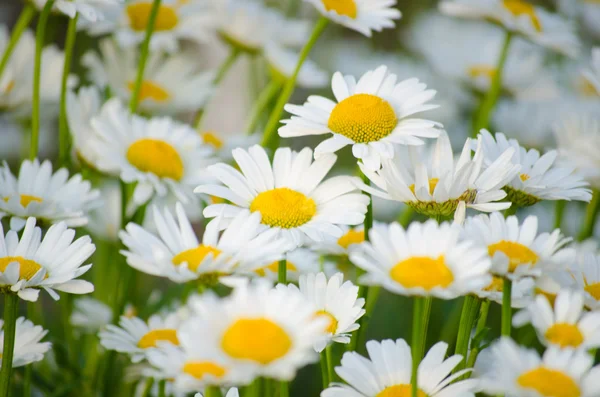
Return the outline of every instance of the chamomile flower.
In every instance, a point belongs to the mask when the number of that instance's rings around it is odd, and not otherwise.
[[[310,96],[305,104],[301,106],[288,104],[285,108],[293,117],[281,123],[286,124],[279,129],[279,135],[286,138],[310,135],[320,135],[332,133],[333,137],[327,139],[315,148],[315,157],[334,152],[348,145],[352,145],[353,155],[364,163],[369,169],[376,170],[380,168],[382,159],[391,159],[394,155],[394,144],[417,145],[423,144],[421,137],[436,138],[439,134],[438,123],[432,121],[413,118],[409,116],[438,107],[427,103],[435,94],[435,90],[426,90],[426,85],[415,79],[408,79],[397,83],[397,76],[389,73],[385,65],[364,74],[357,83],[353,76],[344,76],[337,71],[332,78],[332,87],[337,103],[327,98],[319,96]]]
[[[67,228],[66,224],[62,222],[50,226],[43,238],[41,228],[35,226],[36,222],[35,218],[28,218],[20,239],[15,231],[9,231],[5,237],[3,229],[0,223],[0,288],[8,292],[17,293],[20,298],[29,301],[37,301],[40,289],[44,289],[54,300],[58,300],[59,296],[54,290],[76,294],[85,294],[93,292],[94,286],[89,282],[76,279],[90,269],[91,264],[80,266],[95,252],[95,247],[89,236],[83,236],[74,241],[75,230]]]
[[[472,19],[488,20],[501,26],[507,30],[522,36],[535,43],[553,50],[573,57],[577,55],[580,44],[576,34],[574,25],[564,19],[560,15],[551,13],[540,7],[535,6],[524,0],[446,0],[440,3],[439,7],[442,12],[448,15]]]
[[[522,308],[527,306],[533,301],[535,281],[531,278],[524,278],[515,281],[512,285],[511,294],[511,307],[516,308]],[[493,275],[491,283],[482,289],[475,291],[475,295],[482,299],[488,299],[502,305],[503,299],[503,289],[505,280],[501,277]]]
[[[381,342],[371,341],[367,342],[366,346],[369,356],[369,360],[355,352],[346,352],[341,361],[341,366],[335,368],[336,372],[348,385],[342,384],[336,384],[326,389],[321,393],[321,397],[372,397],[395,396],[410,396],[412,391],[411,380],[411,371],[412,365],[411,348],[402,338],[395,341],[387,339]],[[451,374],[452,370],[462,361],[463,357],[457,354],[445,359],[448,346],[445,342],[437,342],[427,353],[419,365],[417,378],[418,396],[439,397],[474,397],[477,387],[477,381],[472,379],[456,381],[459,377],[472,370],[468,369]]]
[[[303,274],[312,273],[318,273],[321,269],[321,260],[318,254],[313,250],[305,248],[297,248],[290,251],[285,254],[286,264],[286,273],[288,281],[298,281]],[[267,265],[254,270],[254,273],[262,277],[265,277],[275,282],[278,280],[278,271],[279,261],[274,261]],[[327,264],[328,269],[330,264],[328,262]],[[324,262],[322,266],[326,265]]]
[[[582,73],[587,80],[590,84],[592,84],[598,94],[600,95],[600,47],[596,47],[592,49],[591,57],[592,56],[590,68]]]
[[[275,153],[272,165],[263,147],[256,145],[247,150],[235,149],[232,154],[242,172],[226,164],[218,164],[208,167],[209,171],[226,186],[214,185],[199,185],[195,191],[229,200],[233,204],[213,204],[205,208],[204,217],[222,216],[228,220],[242,211],[260,212],[263,229],[271,228],[279,231],[284,237],[298,246],[310,241],[322,241],[328,239],[341,237],[342,232],[338,225],[356,225],[363,222],[369,197],[359,193],[355,185],[357,178],[346,176],[333,177],[323,182],[325,176],[333,166],[337,157],[332,154],[324,155],[312,162],[312,150],[307,147],[297,153],[288,148],[279,148]]]
[[[415,296],[433,296],[443,299],[453,299],[461,295],[477,291],[490,284],[491,278],[488,273],[491,265],[485,250],[476,246],[470,241],[460,239],[460,229],[455,225],[448,223],[439,224],[432,219],[424,223],[414,222],[405,230],[397,222],[389,225],[377,224],[369,231],[370,241],[350,247],[350,260],[357,266],[365,270],[366,274],[361,277],[360,282],[369,285],[381,285],[386,289],[397,294]]]
[[[107,101],[98,116],[92,119],[92,125],[94,132],[92,144],[96,153],[96,167],[103,172],[119,176],[126,183],[137,183],[133,196],[134,203],[140,205],[148,201],[154,194],[163,197],[172,192],[179,201],[197,203],[199,199],[192,192],[192,187],[208,180],[205,167],[212,162],[212,148],[203,144],[201,139],[191,127],[168,118],[158,118],[146,119],[140,116],[130,114],[117,98]]]
[[[600,394],[600,382],[597,375],[597,369],[593,367],[593,357],[583,350],[562,350],[554,346],[547,349],[541,358],[535,350],[519,346],[511,339],[504,337],[487,349],[481,352],[475,366],[475,372],[481,387],[486,394],[505,394],[513,396],[542,397],[593,397]]]
[[[104,15],[102,11],[106,8],[118,7],[119,3],[123,2],[123,0],[56,0],[53,5],[53,9],[56,10],[70,18],[74,18],[77,14],[85,18],[88,22],[93,23],[104,19]],[[43,9],[48,0],[32,0],[39,10]]]
[[[113,315],[112,309],[106,304],[96,299],[88,297],[81,297],[83,298],[76,299],[73,304],[74,305],[72,313],[70,317],[70,322],[74,327],[78,328],[87,333],[94,333],[94,334],[102,329],[112,321]]]
[[[334,22],[348,28],[359,32],[368,37],[371,37],[373,31],[379,32],[386,28],[395,28],[395,20],[400,19],[401,15],[400,11],[393,6],[397,5],[395,0],[304,0],[310,3],[324,16]]]
[[[365,239],[364,225],[360,225],[354,227],[342,226],[343,235],[336,240],[320,242],[312,245],[312,248],[316,251],[322,254],[340,256],[348,256],[349,248],[354,245],[363,243]]]
[[[505,154],[507,149],[513,148],[511,162],[514,166],[520,166],[519,174],[515,176],[505,188],[508,200],[517,206],[530,206],[542,200],[573,200],[589,202],[592,197],[588,184],[581,174],[577,173],[574,166],[568,165],[555,165],[558,155],[557,150],[551,150],[542,155],[535,149],[528,150],[521,146],[516,139],[508,139],[503,133],[496,133],[494,137],[489,131],[482,129],[479,136],[484,155],[484,166],[489,167],[497,159]]]
[[[298,61],[298,55],[292,50],[290,50],[273,41],[265,45],[264,54],[265,58],[268,63],[274,78],[284,83],[292,76]],[[325,87],[329,80],[329,74],[312,61],[307,58],[304,62],[297,76],[297,87],[313,89]]]
[[[477,246],[485,248],[492,259],[492,274],[515,280],[528,276],[539,277],[545,271],[551,271],[557,269],[561,263],[568,263],[574,256],[574,250],[567,248],[562,248],[571,240],[561,235],[559,228],[550,233],[538,233],[538,221],[536,216],[528,216],[520,225],[517,216],[504,217],[501,213],[496,212],[489,215],[480,215],[466,219],[464,226],[464,238],[474,242]]]
[[[92,118],[99,114],[102,104],[102,98],[99,89],[95,86],[89,86],[87,87],[81,87],[78,92],[71,91],[67,91],[66,106],[67,119],[69,126],[69,130],[73,139],[73,148],[75,157],[89,166],[93,166],[97,160],[97,156],[93,146],[93,141],[91,137],[94,132],[91,123]]]
[[[25,224],[27,217],[36,217],[39,222],[50,224],[62,221],[66,222],[67,226],[77,227],[87,225],[87,212],[101,205],[100,194],[98,190],[92,189],[90,182],[83,179],[80,174],[76,174],[69,178],[68,169],[62,168],[53,173],[51,162],[47,160],[41,163],[36,159],[32,161],[26,160],[21,163],[18,177],[13,176],[6,162],[0,169],[0,216],[11,216],[10,223],[11,229],[20,230]]]
[[[466,207],[481,211],[490,212],[510,207],[510,202],[496,202],[506,197],[506,193],[502,189],[517,173],[520,167],[509,162],[515,150],[509,148],[485,170],[483,169],[484,157],[481,138],[478,140],[475,155],[471,158],[471,141],[467,140],[459,158],[455,160],[447,133],[443,133],[438,139],[433,149],[428,152],[418,147],[409,147],[407,155],[398,154],[394,160],[386,160],[379,171],[371,171],[365,164],[359,163],[360,169],[376,187],[362,184],[360,188],[374,195],[385,199],[404,202],[417,212],[430,216],[454,216],[455,220],[462,222],[465,217]]]
[[[229,162],[233,160],[232,151],[237,148],[247,149],[252,146],[258,144],[262,138],[262,134],[258,133],[250,134],[240,131],[241,132],[228,133],[221,130],[208,130],[201,133],[200,134],[204,144],[212,147],[217,157],[224,162]]]
[[[139,96],[139,110],[154,114],[173,114],[196,111],[202,108],[213,93],[213,85],[214,73],[200,69],[195,53],[183,51],[167,56],[160,52],[151,52],[148,58]],[[134,89],[138,67],[139,51],[132,49],[122,49],[111,39],[105,39],[99,42],[100,56],[94,51],[87,52],[83,57],[82,62],[89,69],[88,76],[101,88],[110,88],[111,93],[125,101],[129,100]]]
[[[16,321],[16,326],[14,346],[12,368],[19,367],[35,362],[40,361],[44,358],[45,353],[51,348],[51,342],[41,342],[48,331],[26,319],[20,316]],[[0,357],[2,356],[4,344],[4,320],[0,319]]]
[[[598,254],[590,253],[584,253],[579,256],[573,265],[569,268],[568,272],[574,282],[574,288],[584,293],[585,303],[588,308],[592,310],[596,310],[600,309],[600,257]]]

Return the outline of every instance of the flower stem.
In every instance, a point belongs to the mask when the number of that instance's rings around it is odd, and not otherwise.
[[[10,387],[14,349],[17,316],[18,310],[18,303],[19,299],[17,295],[13,293],[4,293],[4,323],[3,327],[4,335],[2,362],[2,366],[0,370],[0,397],[8,397],[10,394]]]
[[[328,344],[325,351],[326,353],[327,368],[328,378],[329,382],[333,382],[335,380],[333,360],[333,350],[332,352],[333,344]]]
[[[561,227],[565,209],[566,205],[566,200],[557,200],[555,204],[555,213],[554,224],[554,228],[559,228]]]
[[[167,380],[163,379],[159,381],[158,386],[158,397],[166,397],[166,381]]]
[[[287,282],[287,261],[288,260],[284,259],[279,261],[278,270],[278,282],[282,284],[286,284]]]
[[[593,236],[597,217],[600,209],[600,192],[594,189],[592,201],[588,204],[586,212],[586,216],[581,230],[578,236],[578,240],[582,241]]]
[[[34,62],[33,89],[32,100],[32,109],[31,122],[32,124],[29,159],[33,160],[37,157],[39,137],[40,121],[40,91],[41,69],[41,61],[46,28],[54,0],[48,0],[45,5],[39,17],[36,32],[36,44]]]
[[[71,66],[75,41],[76,40],[78,13],[74,17],[69,20],[64,50],[65,55],[64,59],[63,72],[61,82],[60,107],[59,120],[59,164],[68,167],[70,156],[70,141],[69,128],[67,118],[66,100],[67,92],[67,84]]]
[[[511,333],[512,319],[512,302],[511,298],[512,294],[512,281],[508,279],[504,279],[503,286],[502,312],[501,325],[501,335],[510,337]]]
[[[281,88],[281,84],[277,81],[273,80],[261,91],[253,107],[246,132],[249,135],[253,134],[256,130],[264,111],[273,98]]]
[[[487,298],[481,302],[481,304],[475,332],[475,336],[478,337],[483,330],[485,328],[489,311],[490,302]],[[473,368],[474,365],[479,352],[479,346],[473,346],[471,349],[466,366],[466,368]],[[469,373],[465,377],[469,378],[470,374]]]
[[[414,299],[413,318],[412,331],[412,340],[411,344],[412,360],[411,391],[412,397],[418,397],[418,368],[424,352],[429,316],[431,305],[431,298],[415,296]]]
[[[279,396],[277,397],[289,397],[289,383],[285,381],[281,381],[279,384]]]
[[[467,353],[472,329],[477,317],[477,315],[479,308],[479,301],[475,296],[467,295],[464,299],[457,337],[455,350],[455,354],[460,354],[465,359],[455,367],[454,372],[460,371],[465,368]]]
[[[205,390],[204,397],[222,397],[222,394],[220,388],[217,386],[207,386]]]
[[[328,351],[324,350],[320,353],[320,364],[322,383],[323,389],[327,388],[330,382],[327,359],[327,352]]]
[[[297,77],[301,68],[313,47],[324,30],[328,23],[328,19],[324,17],[321,17],[316,24],[310,37],[301,52],[295,69],[292,75],[287,81],[270,116],[268,123],[264,131],[263,139],[261,143],[262,147],[270,147],[275,139],[277,134],[276,133],[284,107],[291,96],[295,88]]]
[[[153,0],[146,28],[145,37],[141,47],[140,55],[137,74],[134,87],[131,98],[130,97],[129,109],[131,113],[135,113],[139,104],[141,88],[144,76],[145,69],[149,53],[149,49],[152,35],[154,30],[155,24],[161,4],[161,0]]]
[[[6,67],[11,56],[15,48],[23,33],[28,26],[32,19],[35,14],[35,9],[32,4],[26,3],[17,21],[12,30],[11,36],[0,61],[0,77],[2,76],[3,72]]]
[[[141,397],[146,397],[150,396],[150,394],[152,387],[154,383],[154,378],[147,378],[145,384]]]

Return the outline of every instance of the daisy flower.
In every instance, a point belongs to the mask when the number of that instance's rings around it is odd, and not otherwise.
[[[394,20],[400,19],[401,15],[400,11],[394,7],[397,0],[305,0],[314,6],[323,16],[336,23],[358,32],[370,38],[373,31],[379,32],[386,28],[394,28],[395,24]]]
[[[342,236],[335,240],[321,242],[313,244],[311,248],[320,253],[326,255],[343,256],[347,256],[349,252],[349,248],[354,245],[363,243],[365,240],[364,225],[360,225],[354,227],[342,226]]]
[[[94,239],[112,242],[118,241],[118,232],[122,229],[121,208],[121,189],[117,180],[106,178],[97,186],[103,200],[103,205],[90,211],[88,215],[89,220],[86,228],[90,233]],[[145,222],[149,221],[148,213],[146,213]]]
[[[515,281],[512,285],[511,294],[511,307],[520,309],[530,304],[533,300],[535,281],[531,278],[524,278]],[[482,299],[488,299],[501,305],[503,301],[504,278],[497,276],[492,276],[492,282],[482,289],[481,289],[473,293]]]
[[[598,94],[600,94],[600,47],[596,47],[592,49],[591,56],[592,57],[591,62],[591,67],[583,72],[583,75],[587,80],[590,84],[592,84]]]
[[[273,78],[284,83],[293,75],[298,61],[299,55],[295,52],[284,47],[278,43],[271,41],[265,47],[264,52],[265,60],[268,62]],[[297,87],[312,89],[322,88],[326,86],[329,80],[329,73],[320,68],[318,65],[309,59],[306,59],[303,63],[297,77]]]
[[[12,368],[24,366],[34,362],[43,360],[45,354],[51,347],[51,342],[39,342],[44,338],[48,331],[39,326],[34,325],[31,321],[27,320],[23,317],[19,317],[16,321],[16,326]],[[4,320],[0,319],[0,357],[2,356],[4,344]]]
[[[391,159],[394,155],[394,144],[417,145],[424,144],[420,137],[436,138],[439,134],[438,123],[427,120],[413,118],[409,116],[438,107],[427,103],[435,94],[435,90],[427,90],[425,85],[417,79],[408,79],[396,84],[397,76],[389,73],[386,65],[365,73],[357,83],[353,76],[344,76],[337,71],[332,78],[332,87],[337,103],[327,98],[319,96],[310,96],[304,106],[286,104],[285,110],[292,114],[292,118],[281,122],[286,125],[279,128],[279,135],[286,138],[310,135],[320,135],[332,133],[333,137],[327,139],[315,148],[315,157],[334,152],[351,144],[354,157],[362,160],[369,169],[376,170],[380,168],[382,158]]]
[[[487,20],[500,25],[508,31],[519,35],[535,43],[552,50],[573,57],[577,55],[580,45],[578,38],[575,31],[575,26],[557,14],[551,13],[540,7],[535,6],[524,0],[445,0],[439,4],[440,11],[448,15],[473,19]]]
[[[600,309],[600,255],[593,253],[582,253],[568,270],[568,273],[574,284],[574,288],[584,293],[585,305],[591,310],[596,310]]]
[[[489,131],[482,129],[478,138],[481,139],[484,158],[484,166],[489,167],[510,148],[513,148],[511,163],[516,166],[520,166],[519,174],[515,176],[505,188],[508,200],[519,207],[532,205],[542,200],[573,200],[589,202],[592,197],[588,184],[581,174],[577,173],[573,165],[555,165],[559,153],[555,150],[551,150],[542,155],[535,149],[528,150],[521,146],[516,139],[508,139],[503,133],[496,133],[494,137]]]
[[[357,178],[346,176],[333,177],[323,182],[325,176],[333,166],[337,157],[332,154],[322,156],[312,162],[312,150],[307,147],[297,153],[288,148],[279,148],[275,153],[272,165],[263,147],[256,145],[247,150],[237,149],[233,150],[233,156],[242,172],[226,164],[217,164],[207,168],[212,175],[225,185],[199,185],[194,192],[224,198],[233,204],[213,204],[205,208],[204,216],[209,218],[219,216],[229,219],[241,211],[248,210],[261,213],[263,229],[277,229],[284,237],[298,246],[309,241],[318,241],[341,237],[342,232],[338,225],[356,225],[363,222],[369,197],[359,193],[356,187]]]
[[[484,170],[484,154],[482,148],[482,140],[478,139],[474,156],[472,157],[471,141],[467,140],[459,158],[455,160],[448,135],[444,132],[438,139],[432,150],[427,151],[412,147],[406,148],[407,153],[402,155],[398,154],[395,160],[386,160],[379,171],[371,171],[365,164],[359,163],[360,170],[377,187],[372,187],[363,183],[361,189],[378,197],[405,203],[417,212],[430,216],[441,216],[446,217],[454,215],[455,221],[462,222],[465,217],[466,207],[487,212],[510,208],[511,202],[496,202],[506,197],[506,193],[502,189],[518,172],[520,166],[509,163],[515,149],[509,148]]]
[[[321,260],[318,254],[310,249],[302,248],[298,248],[288,251],[284,256],[286,259],[287,281],[298,281],[303,274],[312,273],[318,273],[321,269]],[[278,271],[279,261],[275,261],[254,271],[254,273],[262,277],[266,277],[272,281],[277,282],[278,278]],[[325,267],[325,263],[322,265]]]
[[[192,192],[192,187],[207,180],[206,166],[212,162],[212,148],[203,144],[201,139],[191,127],[168,118],[156,118],[146,119],[140,116],[130,114],[117,98],[107,101],[98,116],[92,119],[92,125],[94,132],[92,144],[96,153],[96,167],[103,172],[118,176],[126,183],[137,183],[133,195],[133,201],[138,205],[144,204],[155,194],[164,198],[171,191],[179,201],[197,203],[198,199]]]
[[[0,288],[8,289],[12,292],[17,293],[20,298],[29,301],[37,301],[40,289],[44,289],[54,300],[58,300],[59,296],[54,290],[76,294],[85,294],[93,292],[94,286],[87,281],[75,279],[91,268],[91,264],[81,266],[92,254],[96,249],[89,236],[83,236],[74,241],[76,230],[68,229],[64,221],[50,226],[43,238],[41,228],[35,226],[37,219],[29,217],[27,221],[20,239],[15,231],[10,231],[5,235],[0,223]]]
[[[73,326],[82,330],[87,333],[96,333],[102,329],[107,325],[111,323],[113,316],[112,309],[106,304],[96,299],[88,297],[82,297],[74,301],[72,313],[70,317],[70,322]]]
[[[574,250],[563,247],[572,240],[563,236],[558,228],[551,233],[538,233],[538,219],[534,216],[528,216],[520,225],[517,216],[504,217],[501,213],[496,212],[489,215],[480,215],[466,219],[463,230],[464,238],[474,242],[477,246],[485,248],[492,260],[492,274],[515,280],[528,276],[539,277],[543,272],[558,269],[561,263],[569,262],[574,257]]]
[[[592,397],[600,395],[600,381],[598,381],[597,369],[592,369],[594,359],[588,353],[582,350],[562,350],[553,346],[547,349],[541,358],[535,350],[519,346],[511,339],[504,337],[480,353],[475,368],[476,375],[484,392],[491,395],[498,394],[505,394],[515,396],[540,397]]]
[[[90,121],[99,114],[102,106],[103,98],[97,86],[89,86],[87,87],[81,87],[78,92],[68,91],[66,99],[66,112],[69,129],[73,142],[74,157],[87,166],[93,167],[97,160],[97,155],[94,149],[92,136],[94,132]]]
[[[477,247],[470,241],[460,239],[460,229],[455,225],[448,223],[439,224],[432,219],[424,223],[414,222],[405,230],[396,222],[389,225],[377,224],[369,232],[370,241],[350,247],[350,261],[367,272],[359,281],[367,285],[379,285],[396,294],[415,296],[433,296],[443,299],[453,299],[459,296],[479,290],[490,284],[491,279],[489,275],[490,261],[484,249]]]
[[[51,162],[47,160],[41,163],[36,159],[32,161],[26,160],[21,163],[18,177],[13,176],[6,162],[0,169],[0,216],[11,216],[10,225],[12,230],[20,230],[25,224],[27,217],[36,217],[39,222],[51,224],[61,221],[66,222],[67,226],[77,227],[86,225],[88,221],[86,213],[102,204],[99,191],[92,188],[90,182],[83,179],[80,174],[75,174],[70,179],[67,169],[63,168],[53,173]]]
[[[395,341],[387,339],[381,342],[371,341],[367,342],[366,347],[369,356],[369,360],[355,352],[346,352],[341,361],[341,366],[335,368],[336,372],[348,385],[342,384],[336,384],[326,389],[321,393],[321,397],[372,397],[395,396],[410,396],[412,391],[411,378],[412,359],[410,346],[401,338]],[[427,353],[419,365],[417,379],[418,390],[417,395],[421,397],[474,397],[477,387],[477,381],[472,379],[462,380],[456,380],[472,369],[461,370],[451,375],[452,370],[462,361],[463,357],[457,354],[445,359],[448,346],[445,342],[437,342]]]
[[[173,114],[196,111],[204,106],[213,93],[213,85],[214,73],[210,71],[204,71],[199,66],[196,52],[184,51],[167,56],[160,52],[151,52],[148,58],[143,80],[141,84],[139,109],[143,112],[154,114]],[[137,75],[139,56],[139,51],[129,48],[125,49],[121,48],[111,39],[105,39],[99,42],[100,57],[95,51],[88,51],[82,58],[82,62],[88,69],[88,76],[98,87],[110,89],[111,94],[120,98],[124,101],[129,101],[133,91]]]
[[[53,9],[73,19],[78,14],[87,20],[88,22],[93,23],[104,19],[103,9],[108,8],[115,8],[124,0],[56,0],[53,5]],[[32,0],[39,10],[43,9],[48,0]]]
[[[232,133],[228,133],[221,130],[207,130],[200,133],[200,135],[204,144],[212,147],[217,157],[224,162],[229,162],[233,160],[232,151],[237,148],[247,149],[252,146],[258,144],[262,138],[262,134],[256,133],[249,135],[247,132],[243,131]]]

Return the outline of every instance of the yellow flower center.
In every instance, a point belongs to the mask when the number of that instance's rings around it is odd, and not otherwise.
[[[337,320],[333,315],[328,312],[324,310],[320,310],[316,312],[316,316],[318,317],[322,317],[327,318],[328,322],[327,326],[325,328],[325,332],[332,334],[335,334],[337,330],[338,325],[338,321]]]
[[[538,260],[539,258],[536,253],[527,247],[519,243],[510,241],[503,240],[493,244],[488,247],[489,255],[493,257],[496,252],[502,252],[509,258],[509,272],[514,272],[517,267],[521,265],[528,264],[534,265]]]
[[[266,273],[266,270],[270,270],[272,272],[277,273],[279,268],[279,261],[275,261],[270,264],[254,271],[258,274],[258,275],[264,277]],[[288,272],[295,272],[297,271],[297,267],[291,262],[290,261],[286,261],[286,268]]]
[[[524,1],[520,0],[504,0],[503,3],[504,7],[515,16],[528,15],[534,27],[538,32],[542,32],[542,28],[540,20],[536,13],[534,6]]]
[[[563,323],[555,323],[552,327],[548,328],[545,334],[546,339],[552,344],[561,346],[561,348],[570,347],[574,348],[579,346],[583,343],[584,339],[583,335],[577,326],[573,324]]]
[[[344,15],[354,19],[357,17],[357,6],[354,0],[322,0],[325,8],[328,11],[333,11],[340,15]]]
[[[584,290],[590,294],[595,300],[599,300],[600,302],[600,282],[596,283],[590,284],[584,287]]]
[[[21,195],[20,196],[20,204],[25,208],[32,202],[39,202],[39,203],[43,202],[43,199],[37,196],[23,194]],[[7,202],[11,199],[8,196],[3,198],[4,201]]]
[[[169,92],[164,89],[159,85],[149,80],[143,80],[140,89],[139,98],[141,102],[147,99],[153,100],[159,102],[164,102],[169,100],[170,96]],[[128,84],[128,90],[133,91],[135,86],[135,82],[131,81]]]
[[[32,260],[24,258],[20,256],[6,257],[0,257],[0,271],[4,272],[10,263],[17,262],[20,264],[19,271],[19,280],[24,279],[29,280],[43,267],[36,262]],[[46,276],[47,279],[47,273]]]
[[[272,227],[279,227],[288,229],[298,227],[310,221],[318,211],[314,200],[297,191],[286,188],[276,188],[258,194],[251,203],[250,208],[252,212],[260,211],[262,218],[262,223]]]
[[[220,139],[215,133],[207,131],[201,134],[202,137],[204,142],[205,143],[212,146],[217,150],[222,148],[224,144],[223,140]]]
[[[474,78],[485,77],[491,80],[496,76],[497,70],[492,66],[481,64],[480,65],[476,65],[469,67],[468,71],[469,77]]]
[[[522,174],[519,176],[521,180],[522,181],[524,182],[530,179],[530,176],[527,174]]]
[[[395,265],[390,271],[390,275],[392,279],[407,288],[413,288],[420,287],[426,290],[430,290],[435,287],[445,287],[451,284],[454,279],[452,272],[445,264],[444,255],[435,259],[428,257],[412,257],[402,261]]]
[[[432,195],[439,181],[439,179],[437,178],[431,178],[429,181],[429,193]],[[415,184],[411,184],[409,187],[413,194],[415,194]]]
[[[398,121],[394,110],[388,102],[378,96],[367,94],[355,94],[345,99],[336,105],[332,112],[328,121],[328,126],[331,131],[343,135],[357,143],[364,143],[378,141],[387,136],[396,128]]]
[[[144,138],[133,143],[128,149],[126,155],[128,161],[139,170],[143,172],[150,172],[161,178],[170,178],[178,181],[182,178],[184,171],[184,164],[176,149],[169,144],[161,140],[148,138]]]
[[[177,334],[175,329],[154,329],[145,334],[138,342],[138,347],[145,349],[155,347],[157,347],[157,342],[162,341],[170,342],[175,345],[179,345]]]
[[[412,393],[412,386],[409,384],[403,384],[397,385],[387,387],[382,391],[378,393],[375,397],[411,397]],[[417,397],[428,397],[426,393],[419,389],[417,392]]]
[[[132,29],[141,32],[145,31],[149,21],[152,6],[152,2],[140,2],[128,5],[126,10],[130,23]],[[174,8],[166,5],[160,5],[159,8],[154,28],[155,31],[167,31],[173,29],[178,23],[178,17]]]
[[[225,368],[218,365],[210,362],[193,361],[189,361],[184,364],[183,368],[183,372],[188,374],[192,376],[197,379],[201,379],[207,375],[211,375],[217,378],[220,378],[224,376],[226,372]]]
[[[493,276],[490,284],[484,288],[485,291],[494,292],[499,292],[503,291],[504,281],[501,277],[499,277]]]
[[[292,340],[286,331],[281,327],[272,321],[266,318],[244,318],[236,321],[227,329],[222,338],[221,345],[224,351],[230,356],[234,358],[254,361],[264,365],[267,365],[285,356],[292,347]]]
[[[220,250],[211,246],[202,245],[202,244],[197,247],[181,252],[173,257],[172,263],[176,265],[180,265],[185,262],[190,270],[195,272],[198,268],[207,255],[212,254],[214,259],[221,254]]]
[[[524,373],[518,377],[517,381],[519,385],[525,388],[532,389],[545,397],[581,397],[581,392],[575,381],[569,376],[560,371],[549,369],[543,367],[539,367]]]
[[[351,229],[345,234],[337,240],[337,244],[342,247],[347,250],[349,246],[353,244],[359,244],[365,241],[364,231],[360,230]]]

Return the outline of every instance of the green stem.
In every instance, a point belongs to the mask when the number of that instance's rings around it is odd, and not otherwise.
[[[40,121],[40,91],[41,69],[41,61],[46,28],[54,0],[48,0],[45,5],[39,17],[36,32],[36,44],[34,62],[33,89],[32,100],[32,114],[31,118],[32,128],[30,147],[29,159],[33,160],[37,157],[39,137]]]
[[[69,294],[65,294],[60,301],[60,307],[62,318],[62,324],[64,336],[65,345],[64,349],[66,354],[67,360],[70,365],[74,365],[76,361],[75,362],[74,356],[77,349],[76,349],[72,326],[70,322],[70,318],[72,311],[73,295]]]
[[[153,0],[146,28],[145,37],[141,47],[140,55],[137,74],[134,87],[131,99],[130,97],[129,109],[131,113],[135,113],[139,104],[141,88],[148,56],[151,39],[155,26],[156,21],[162,0]]]
[[[166,397],[166,381],[167,380],[163,379],[159,381],[158,388],[158,397]]]
[[[412,207],[408,206],[407,205],[398,218],[398,221],[403,228],[407,228],[410,223],[414,214],[414,211]]]
[[[418,367],[423,356],[426,339],[428,320],[431,304],[431,298],[429,298],[414,296],[414,303],[413,313],[412,336],[411,348],[412,356],[411,392],[412,397],[418,397],[418,381],[417,377],[418,373]]]
[[[327,359],[327,352],[328,351],[324,350],[320,353],[320,364],[322,383],[323,389],[327,388],[330,382]]]
[[[217,386],[207,386],[205,390],[204,397],[222,397],[222,394],[220,388]]]
[[[472,330],[477,317],[477,315],[479,308],[479,301],[475,296],[467,295],[464,299],[457,337],[455,350],[455,354],[459,354],[466,358],[467,354]],[[466,360],[465,359],[455,367],[454,372],[460,371],[465,368]]]
[[[68,78],[70,73],[71,65],[73,56],[73,52],[77,30],[77,22],[79,14],[76,14],[75,17],[69,20],[64,51],[64,61],[62,78],[61,83],[60,106],[59,121],[59,164],[63,166],[68,166],[70,158],[70,138],[66,107],[67,87]]]
[[[289,397],[289,383],[284,381],[281,381],[279,384],[279,397]]]
[[[501,325],[501,335],[510,337],[511,333],[512,321],[512,302],[511,298],[512,294],[512,282],[508,279],[504,279],[503,286],[502,312]]]
[[[145,385],[141,397],[146,397],[150,396],[150,393],[154,382],[154,378],[148,378],[145,383]]]
[[[281,84],[277,81],[273,80],[261,91],[253,107],[246,132],[249,135],[253,134],[256,130],[259,123],[263,115],[264,111],[273,98],[281,88]]]
[[[24,370],[23,391],[23,397],[30,397],[31,395],[32,372],[32,365],[27,365]]]
[[[287,282],[287,261],[288,260],[284,259],[279,261],[278,270],[278,282],[281,284],[286,284]]]
[[[313,47],[324,30],[328,23],[328,19],[324,17],[321,17],[316,24],[310,37],[301,52],[295,69],[292,75],[287,81],[270,116],[269,120],[265,129],[261,145],[264,147],[270,147],[275,139],[277,134],[276,133],[284,107],[293,93],[296,83],[297,77],[301,68]]]
[[[564,213],[566,205],[566,201],[564,200],[557,200],[555,206],[555,213],[554,224],[554,228],[560,228],[562,224]]]
[[[262,392],[262,383],[263,383],[261,378],[256,378],[253,382],[253,383],[246,387],[245,394],[241,394],[245,397],[260,397],[263,395]]]
[[[14,347],[16,328],[16,323],[18,311],[18,303],[19,299],[17,295],[13,293],[4,293],[4,324],[3,326],[4,338],[2,360],[2,366],[0,370],[0,397],[8,397],[10,394],[10,386],[14,351]]]
[[[506,63],[508,52],[512,38],[512,32],[506,32],[506,34],[501,52],[496,66],[495,73],[492,79],[490,87],[488,91],[484,96],[475,118],[473,126],[472,136],[476,137],[479,132],[482,128],[488,128],[490,117],[493,110],[499,98],[502,87],[502,78],[504,67]]]
[[[379,295],[381,291],[381,287],[377,286],[372,287],[368,288],[366,301],[365,308],[365,313],[360,320],[360,327],[357,331],[356,339],[357,339],[358,346],[365,346],[370,320],[372,318],[373,312],[379,298]]]
[[[515,215],[518,209],[518,205],[517,207],[513,202],[510,207],[505,210],[503,214],[505,218],[509,216]]]
[[[486,299],[482,301],[480,308],[479,316],[476,327],[475,336],[477,336],[482,332],[486,325],[490,304],[489,300]],[[471,349],[466,366],[466,368],[473,368],[477,357],[479,353],[479,346],[472,346]],[[471,375],[467,373],[466,377],[468,378]]]
[[[10,38],[0,61],[0,77],[1,77],[15,48],[23,33],[30,23],[32,19],[35,14],[35,9],[30,3],[26,3],[17,21],[12,30]]]
[[[330,344],[326,347],[326,354],[327,368],[328,378],[329,382],[333,382],[335,380],[333,360],[333,353],[332,349],[334,345]]]
[[[578,236],[578,240],[582,241],[593,236],[598,213],[600,209],[600,192],[594,189],[592,201],[588,204],[586,212],[586,216],[580,232]]]

